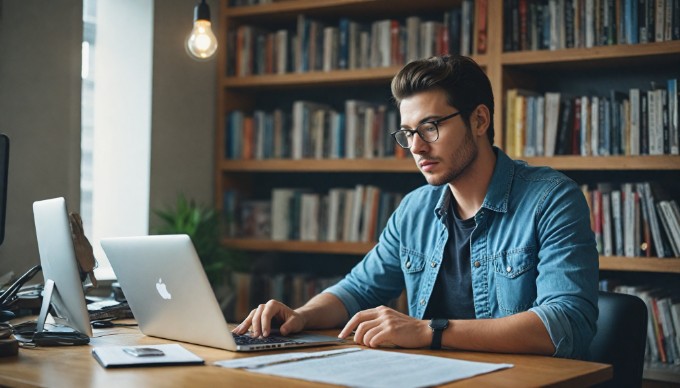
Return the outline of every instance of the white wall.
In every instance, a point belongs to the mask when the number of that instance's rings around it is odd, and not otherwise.
[[[213,205],[215,116],[216,92],[216,60],[198,62],[190,59],[185,50],[184,44],[193,26],[193,7],[199,1],[173,0],[156,1],[155,12],[153,82],[154,86],[152,124],[151,186],[150,209],[162,209],[174,204],[179,192],[200,203]],[[209,0],[213,30],[218,38],[223,42],[218,33],[218,20],[219,1]],[[151,213],[150,223],[152,231],[158,223],[158,218]]]
[[[33,201],[58,196],[65,196],[71,209],[78,210],[80,173],[80,79],[82,28],[82,2],[78,0],[0,0],[0,130],[11,137],[12,141],[6,239],[0,250],[0,275],[11,270],[19,274],[39,262],[31,207]],[[183,44],[192,27],[194,1],[180,0],[161,0],[154,3],[153,57],[150,182],[149,212],[173,204],[179,192],[202,203],[213,204],[213,188],[216,74],[215,61],[201,63],[191,60],[186,54]],[[217,24],[218,1],[210,0],[213,24]],[[152,229],[157,219],[151,214],[150,223]]]
[[[82,31],[82,2],[78,0],[45,1],[41,0],[22,0],[18,1],[0,1],[0,131],[7,134],[11,141],[7,212],[5,241],[0,248],[0,275],[10,271],[19,274],[39,262],[31,204],[37,200],[63,196],[72,210],[77,210],[80,202],[80,66]]]

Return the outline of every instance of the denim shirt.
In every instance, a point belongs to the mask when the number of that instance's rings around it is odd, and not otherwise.
[[[558,172],[546,167],[532,167],[521,161],[514,161],[495,147],[497,159],[492,178],[483,204],[474,217],[476,224],[470,240],[472,285],[476,319],[498,318],[529,310],[537,314],[547,329],[556,350],[553,356],[569,358],[585,358],[594,333],[597,316],[598,253],[590,222],[590,212],[584,196],[575,182]],[[410,317],[422,319],[432,292],[448,238],[445,217],[452,195],[448,185],[438,186],[425,185],[409,193],[391,216],[376,245],[342,281],[324,291],[333,294],[343,302],[350,316],[362,310],[384,304],[406,290]]]

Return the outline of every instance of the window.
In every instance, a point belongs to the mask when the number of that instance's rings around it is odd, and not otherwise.
[[[95,272],[98,279],[112,278],[113,274],[99,244],[100,238],[148,234],[149,219],[149,184],[151,129],[152,63],[153,45],[153,0],[84,0],[83,15],[84,26],[82,75],[81,196],[81,212],[86,234],[92,243],[100,268]]]

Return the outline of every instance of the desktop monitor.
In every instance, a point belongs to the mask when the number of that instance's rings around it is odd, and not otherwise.
[[[0,134],[0,245],[4,242],[5,226],[7,194],[8,168],[9,156],[9,139],[5,134]]]
[[[92,336],[92,329],[87,308],[74,246],[72,239],[67,207],[63,197],[34,202],[33,209],[41,266],[46,284],[51,279],[54,283],[54,290],[50,301],[55,322],[72,328],[90,337]]]

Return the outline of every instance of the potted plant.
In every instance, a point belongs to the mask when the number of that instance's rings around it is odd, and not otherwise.
[[[218,214],[212,207],[198,205],[192,200],[187,200],[184,195],[180,194],[174,207],[163,210],[154,210],[154,213],[164,222],[153,232],[157,234],[186,234],[191,238],[209,280],[214,289],[219,288],[228,278],[227,273],[232,270],[242,269],[244,261],[240,252],[225,248],[220,243],[221,229]]]

